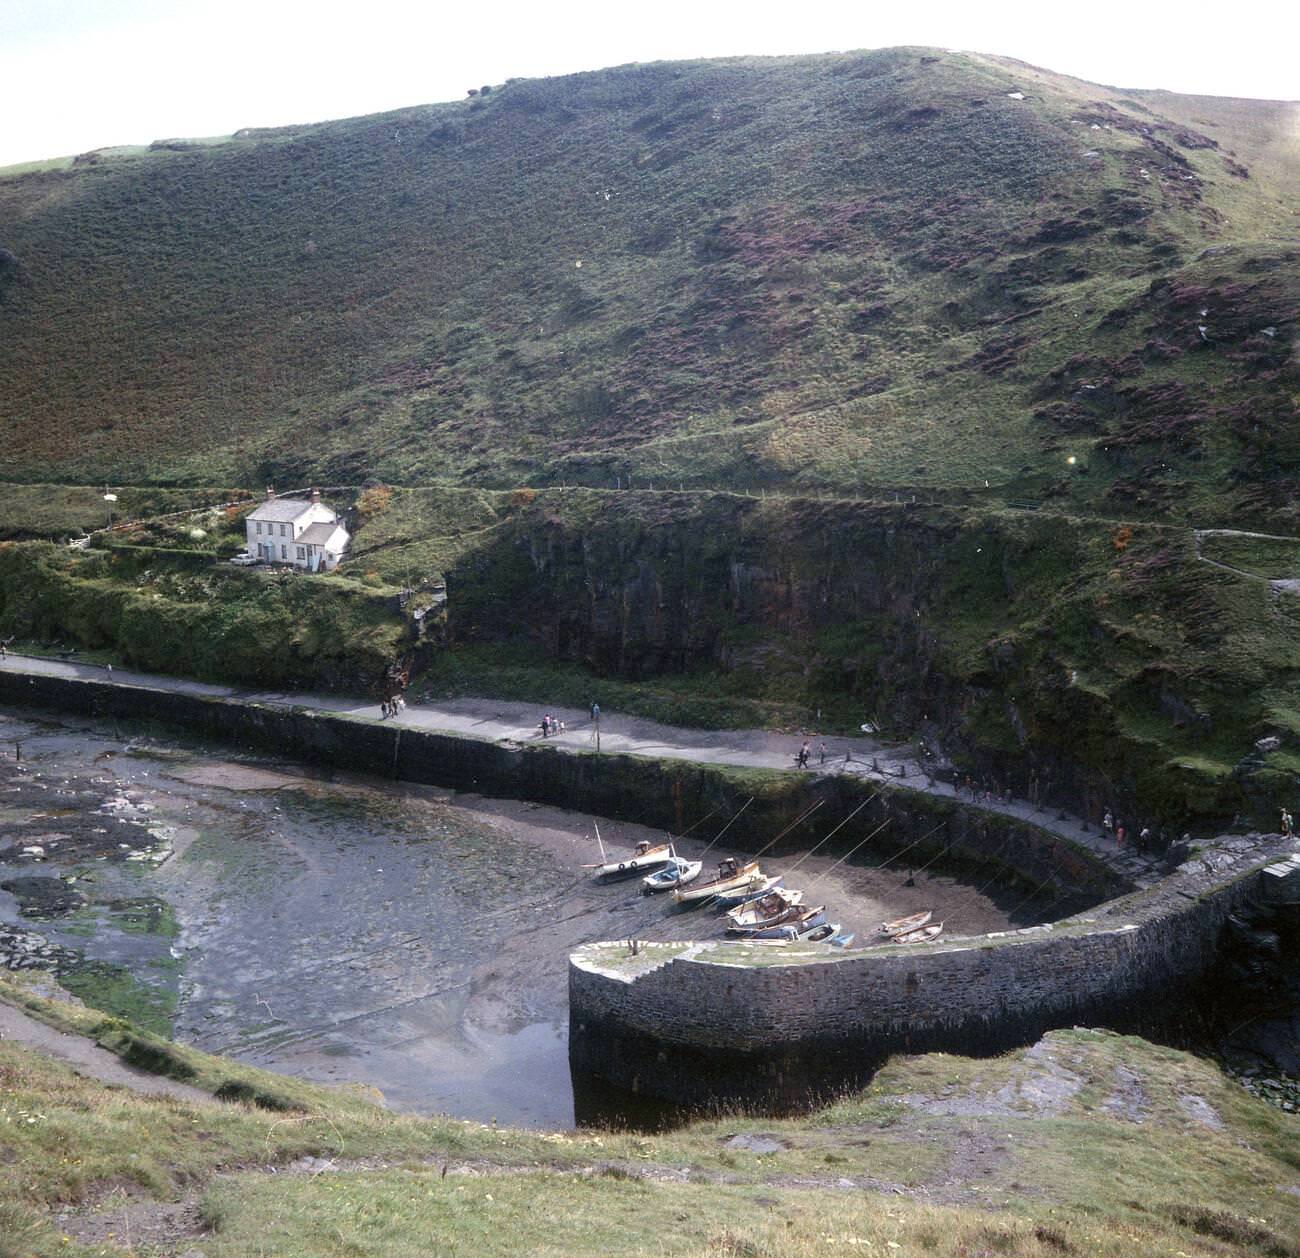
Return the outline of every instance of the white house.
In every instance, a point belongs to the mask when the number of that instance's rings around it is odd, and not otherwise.
[[[313,489],[309,500],[276,497],[273,490],[268,488],[267,499],[246,517],[247,550],[250,557],[263,562],[288,564],[312,571],[333,570],[346,550],[350,539],[336,512],[321,502],[319,491]]]

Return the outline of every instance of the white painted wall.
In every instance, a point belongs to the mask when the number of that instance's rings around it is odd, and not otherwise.
[[[307,568],[316,568],[310,557],[299,557],[296,538],[312,524],[337,522],[337,513],[321,502],[302,501],[302,513],[291,521],[258,521],[256,509],[246,519],[246,552],[255,558]],[[328,570],[336,566],[346,548],[348,533],[340,525],[331,536],[325,550],[334,552],[334,558],[323,566]],[[264,550],[265,545],[275,549],[269,557]]]

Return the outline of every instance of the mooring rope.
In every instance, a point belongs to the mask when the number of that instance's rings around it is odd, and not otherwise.
[[[792,830],[810,817],[825,801],[818,800],[797,817],[761,849],[755,853],[753,859],[757,860],[761,856],[777,843],[782,838]]]
[[[820,875],[815,881],[825,879],[837,868],[847,860],[857,851],[888,825],[892,819],[887,817],[880,825]]]
[[[800,864],[814,853],[850,821],[864,808],[872,802],[881,792],[877,792],[865,801],[838,825],[834,828],[821,840],[801,856],[789,869],[787,873],[797,869]]]
[[[701,854],[701,860],[719,841],[731,826],[741,816],[754,800],[755,797],[751,797],[745,803],[724,826],[717,836],[708,845]]]
[[[888,858],[877,867],[877,871],[882,871],[898,860],[904,855],[947,824],[945,820],[924,835],[902,849],[892,857]]]

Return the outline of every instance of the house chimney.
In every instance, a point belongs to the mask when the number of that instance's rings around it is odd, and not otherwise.
[[[318,503],[321,501],[321,497],[319,489],[312,487],[310,495],[310,499],[312,503]]]
[[[275,492],[272,486],[268,485],[266,489],[266,496],[268,500],[276,498]]]

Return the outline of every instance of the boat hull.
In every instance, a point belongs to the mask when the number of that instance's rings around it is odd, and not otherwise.
[[[780,887],[783,882],[783,875],[776,875],[756,880],[746,887],[742,887],[730,892],[721,892],[716,895],[715,902],[718,907],[731,908],[743,905],[761,897]]]
[[[918,930],[925,926],[931,921],[932,911],[927,910],[905,917],[881,924],[876,933],[883,940],[893,939],[902,934]]]
[[[673,892],[674,902],[681,904],[701,902],[717,895],[762,881],[763,876],[756,862],[751,862],[728,877],[712,879],[704,883],[697,882],[687,888],[679,888]]]
[[[676,863],[643,878],[643,890],[647,893],[666,891],[691,883],[698,877],[702,869],[702,861],[688,861],[682,858],[674,858]]]
[[[890,942],[894,944],[901,945],[930,942],[939,936],[943,929],[943,923],[938,923],[925,926],[896,936]]]
[[[766,899],[732,909],[727,915],[727,932],[733,934],[747,934],[753,931],[779,925],[796,914],[802,902],[802,890],[778,891],[772,893],[773,904],[769,904]]]
[[[597,880],[607,880],[611,881],[653,871],[669,863],[673,858],[671,845],[662,845],[632,855],[620,861],[608,861],[595,867],[593,875]]]
[[[793,919],[776,926],[754,931],[749,934],[749,938],[759,940],[782,940],[791,941],[801,938],[811,931],[825,924],[825,905],[800,910]]]

